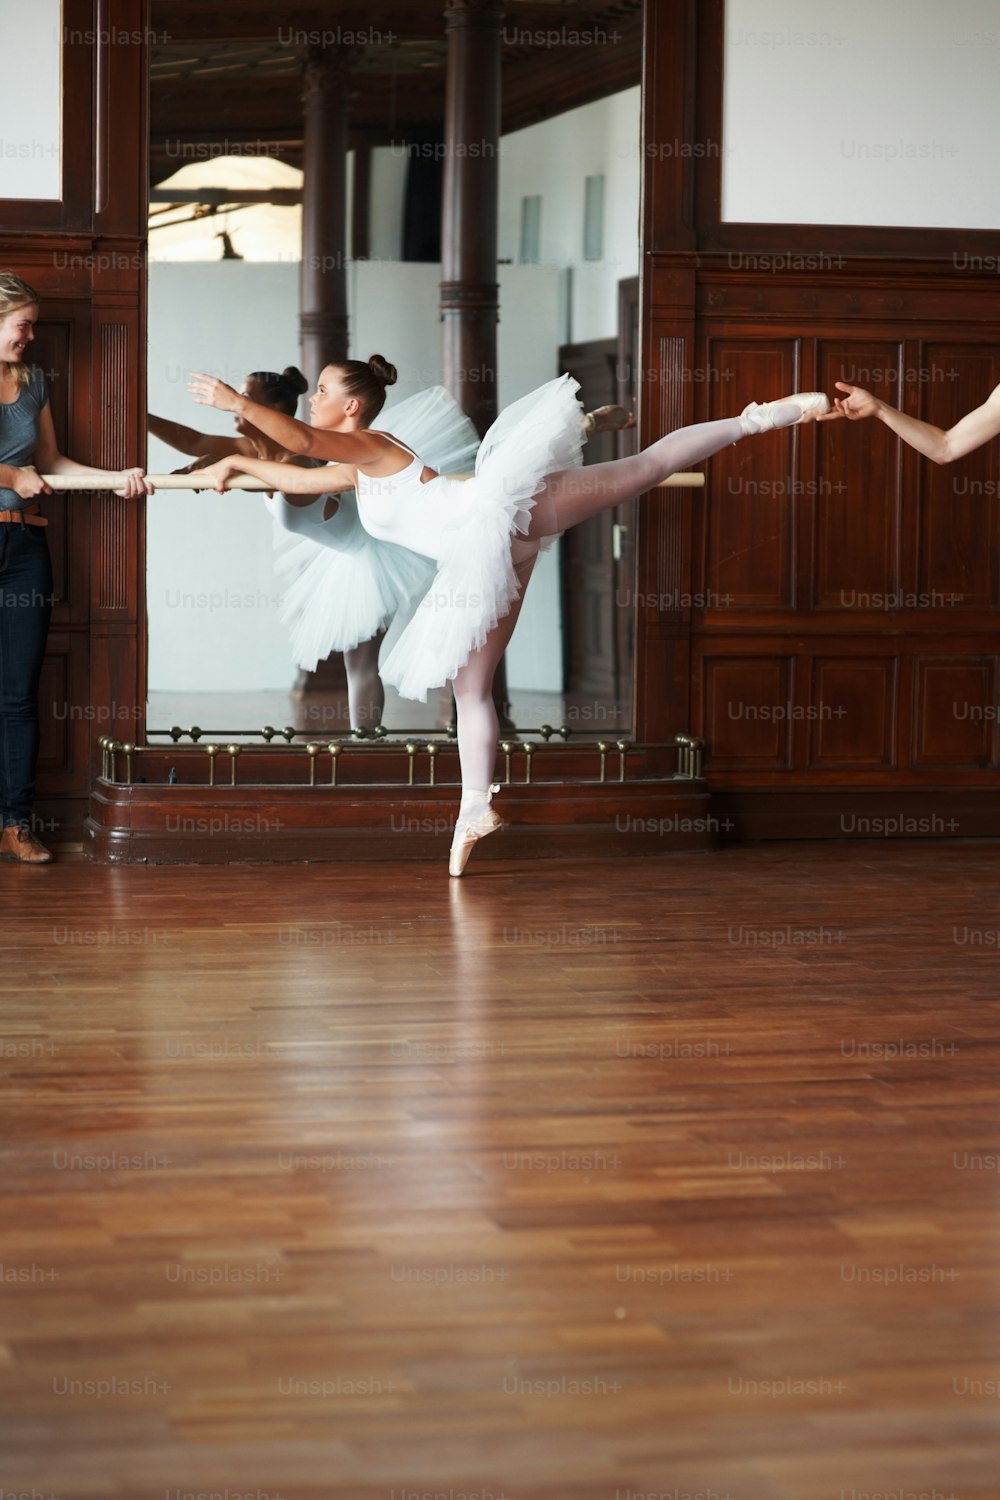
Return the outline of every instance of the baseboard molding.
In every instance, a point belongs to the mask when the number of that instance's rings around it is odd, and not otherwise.
[[[117,863],[349,862],[446,860],[458,803],[456,788],[209,787],[125,785],[99,780],[94,788],[84,834],[86,855],[95,861]],[[703,852],[715,846],[720,834],[703,782],[672,778],[667,780],[583,785],[530,784],[503,787],[494,804],[505,820],[504,831],[485,840],[474,856],[476,862],[530,858]]]
[[[993,788],[826,790],[714,790],[709,802],[721,843],[772,840],[800,840],[926,838],[1000,838],[1000,786]]]

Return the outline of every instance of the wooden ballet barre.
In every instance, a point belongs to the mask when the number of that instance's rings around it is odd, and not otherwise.
[[[116,476],[112,473],[110,477],[83,474],[53,475],[45,474],[41,476],[53,492],[123,492],[127,475],[120,475],[120,483],[116,485],[113,481]],[[145,478],[156,490],[173,491],[191,491],[214,490],[216,486],[213,481],[191,475],[169,473],[165,474],[146,474]],[[225,491],[238,490],[257,492],[275,492],[275,484],[247,475],[238,474],[225,481]],[[705,474],[693,472],[678,472],[659,482],[654,488],[699,488],[705,485]],[[459,478],[467,477],[451,475],[446,477]]]
[[[109,477],[81,474],[41,476],[54,492],[94,492],[111,490],[115,492],[124,491],[127,474],[117,476],[112,472]],[[206,479],[195,479],[193,475],[173,474],[148,474],[143,477],[158,490],[195,491],[215,489],[214,482]],[[262,492],[274,491],[275,485],[248,475],[234,475],[225,485],[226,490],[239,489]],[[120,482],[114,483],[116,476]]]

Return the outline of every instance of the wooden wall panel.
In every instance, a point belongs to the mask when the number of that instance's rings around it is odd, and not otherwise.
[[[700,666],[704,674],[705,728],[713,764],[726,768],[787,769],[792,765],[792,740],[794,673],[792,657],[746,656],[706,656]]]
[[[99,722],[100,708],[92,703],[90,691],[90,643],[86,632],[56,629],[50,631],[39,691],[41,738],[38,766],[38,785],[40,797],[79,796],[80,765],[89,765],[90,741],[111,728]]]
[[[899,443],[880,423],[849,424],[845,422],[817,428],[818,467],[812,491],[803,495],[815,517],[809,595],[814,608],[838,610],[857,607],[858,596],[885,596],[900,589],[900,537],[902,496]],[[902,372],[904,363],[903,343],[862,339],[820,340],[817,387],[836,396],[836,380],[859,385],[858,375],[876,370]]]
[[[814,657],[812,661],[811,690],[806,708],[807,742],[805,764],[808,768],[844,771],[891,768],[895,763],[898,660],[894,655],[878,659]]]
[[[926,461],[919,465],[917,491],[919,500],[917,590],[939,598],[946,607],[997,606],[1000,602],[998,594],[998,445],[993,443],[974,452],[958,462],[941,467]],[[1000,379],[1000,361],[992,349],[927,342],[921,346],[919,370],[931,377],[919,387],[919,417],[946,429],[981,403]]]
[[[63,199],[46,204],[0,202],[0,263],[24,276],[40,293],[42,304],[33,357],[46,371],[57,440],[62,450],[84,463],[118,465],[142,461],[145,399],[144,377],[146,186],[146,91],[149,0],[64,0],[63,103],[65,138]],[[46,498],[56,600],[42,682],[43,739],[38,778],[39,825],[56,838],[80,835],[95,765],[97,737],[127,723],[130,738],[141,732],[145,698],[142,513],[113,498],[82,494]],[[117,705],[118,723],[108,718]]]
[[[789,502],[796,480],[797,435],[779,431],[728,447],[709,461],[705,501],[705,553],[702,591],[726,601],[726,607],[792,608],[795,598],[794,558],[795,510]],[[710,419],[735,416],[750,400],[764,400],[796,389],[800,357],[799,340],[789,338],[770,341],[720,338],[707,340],[705,367]]]
[[[995,748],[997,671],[996,657],[971,658],[943,655],[937,656],[920,655],[914,662],[915,682],[915,701],[913,765],[918,768],[983,768],[995,763]]]
[[[85,304],[68,302],[50,293],[46,281],[36,287],[44,298],[31,357],[45,372],[57,442],[61,450],[85,461],[91,457],[88,447],[76,445],[70,399],[74,366],[85,370],[87,361],[88,310]],[[91,499],[85,493],[47,496],[44,507],[49,523],[46,534],[53,565],[53,627],[85,626],[88,618],[89,553],[87,547],[87,519]],[[53,253],[52,275],[56,278],[68,255]]]

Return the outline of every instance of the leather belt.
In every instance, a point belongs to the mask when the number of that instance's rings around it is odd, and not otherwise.
[[[0,510],[0,523],[18,523],[44,526],[48,525],[48,519],[40,514],[37,505],[24,510]]]

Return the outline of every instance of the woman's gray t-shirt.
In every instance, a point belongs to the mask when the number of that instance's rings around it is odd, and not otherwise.
[[[29,382],[21,388],[17,400],[7,404],[0,403],[0,463],[18,467],[27,466],[32,462],[38,442],[39,416],[48,399],[44,372],[37,366],[30,366]],[[0,486],[0,510],[18,510],[36,502],[23,499],[12,489]]]

